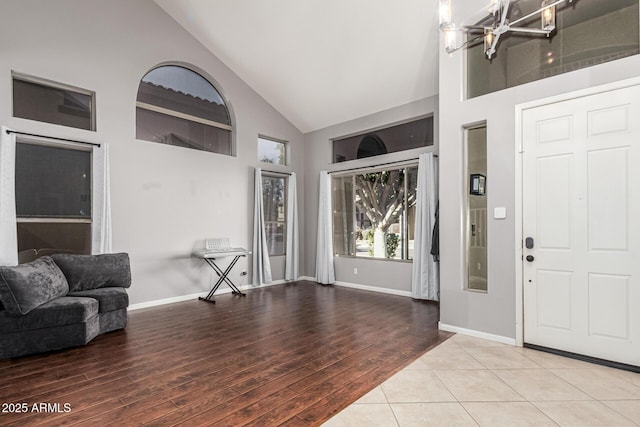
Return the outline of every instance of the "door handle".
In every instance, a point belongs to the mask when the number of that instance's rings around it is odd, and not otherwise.
[[[529,262],[533,262],[535,258],[534,257],[533,255],[528,255],[527,254],[526,259]]]

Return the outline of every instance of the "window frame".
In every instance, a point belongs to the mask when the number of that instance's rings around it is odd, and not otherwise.
[[[263,187],[262,190],[263,204],[264,206],[264,178],[275,178],[283,180],[283,205],[284,221],[268,221],[264,218],[265,236],[268,242],[269,240],[269,234],[266,226],[274,224],[276,225],[283,224],[283,238],[282,253],[271,253],[269,245],[267,243],[268,257],[286,256],[287,252],[287,244],[288,216],[287,217],[288,209],[287,203],[288,201],[288,183],[289,175],[287,174],[261,170]]]
[[[91,214],[87,217],[61,216],[52,216],[22,215],[16,214],[16,228],[21,224],[85,224],[89,225],[89,241],[91,242],[93,238],[94,200],[94,157],[94,153],[91,146],[84,145],[71,142],[55,142],[43,140],[31,137],[18,137],[16,140],[16,145],[21,144],[25,144],[62,149],[80,151],[85,152],[89,154],[89,185],[91,205]],[[91,244],[88,249],[90,254],[92,250]],[[54,249],[68,250],[68,248],[56,248]],[[41,250],[46,248],[37,248]]]
[[[258,134],[257,142],[258,148],[258,161],[261,163],[280,166],[290,166],[289,156],[290,158],[289,151],[289,142],[285,140],[268,136],[262,134]],[[278,144],[282,144],[284,148],[284,163],[276,163],[260,160],[260,144],[261,140],[272,142]]]
[[[330,164],[337,164],[349,162],[353,162],[377,158],[388,155],[396,155],[399,153],[405,153],[411,150],[421,150],[430,147],[436,146],[435,119],[435,113],[430,113],[421,115],[404,120],[399,121],[344,135],[330,139],[331,147],[331,155]],[[427,120],[427,132],[431,131],[427,135],[427,144],[419,146],[399,149],[400,150],[393,150],[371,156],[348,158],[342,156],[336,153],[336,144],[350,140],[354,138],[360,138],[361,140],[368,136],[377,135],[377,133],[391,130],[395,128],[411,124],[423,120]],[[342,157],[339,161],[337,157]]]
[[[12,107],[11,115],[18,118],[56,125],[76,129],[85,130],[97,132],[96,107],[96,92],[75,86],[58,82],[51,80],[18,72],[11,70],[11,101]],[[74,92],[83,95],[89,96],[91,100],[90,109],[90,128],[88,129],[52,122],[23,117],[15,115],[14,99],[15,95],[14,81],[16,80],[53,89],[56,89],[69,92]]]
[[[334,196],[334,178],[338,178],[351,177],[352,186],[354,194],[351,204],[354,218],[352,226],[353,229],[349,232],[353,237],[348,253],[340,253],[336,251],[336,246],[334,241],[334,256],[381,261],[385,261],[409,263],[413,263],[413,257],[409,258],[409,251],[410,231],[409,231],[407,199],[409,195],[409,169],[415,169],[417,178],[418,159],[411,159],[413,160],[402,161],[384,165],[378,165],[333,172],[331,178],[332,208],[332,212],[335,212]],[[355,198],[356,176],[374,173],[385,172],[395,170],[404,170],[403,188],[404,192],[402,219],[401,241],[406,241],[406,244],[401,250],[400,258],[382,257],[376,257],[372,255],[362,256],[357,256],[356,222],[356,203]],[[335,237],[335,231],[332,226],[332,233]],[[335,225],[335,221],[331,223]]]
[[[482,37],[472,43],[464,50],[463,59],[463,100],[470,100],[526,85],[580,70],[634,56],[640,55],[640,41],[638,41],[636,53],[630,54],[618,52],[601,56],[589,56],[573,62],[563,62],[577,52],[567,53],[563,41],[564,36],[558,33],[569,31],[575,26],[589,24],[589,33],[594,33],[593,29],[602,30],[609,38],[612,32],[606,32],[606,27],[590,21],[614,13],[622,9],[611,9],[602,15],[567,26],[563,21],[563,14],[587,13],[588,7],[577,2],[576,8],[585,7],[584,12],[573,11],[569,5],[559,5],[556,11],[556,28],[550,37],[543,38],[531,37],[523,43],[543,43],[552,47],[547,54],[551,54],[546,61],[542,58],[534,64],[528,64],[528,70],[533,66],[539,67],[539,74],[536,78],[517,80],[520,76],[509,71],[513,64],[502,60],[506,54],[505,49],[513,50],[515,46],[505,47],[505,43],[513,34],[506,34],[497,47],[496,54],[490,62],[485,58]],[[471,84],[470,77],[480,75],[486,75],[497,72],[504,73],[504,86],[487,88],[486,92],[479,83]],[[532,17],[524,23],[525,27],[539,28],[539,21]],[[640,18],[635,14],[627,14],[635,17],[638,27],[634,27],[632,31],[640,30]],[[470,69],[477,63],[483,64],[486,70]],[[581,38],[576,36],[576,40],[567,41],[567,45],[575,44]],[[550,65],[556,62],[561,63],[545,69],[545,62]],[[467,43],[475,37],[467,33]],[[561,38],[556,45],[551,45],[556,38]],[[554,56],[554,49],[562,55]],[[531,57],[535,51],[525,56]],[[603,34],[597,35],[604,40]],[[532,9],[539,7],[539,2]],[[514,80],[518,82],[509,83]]]
[[[136,101],[135,110],[139,108],[143,110],[166,115],[176,118],[227,131],[230,133],[230,150],[229,154],[215,151],[203,150],[197,150],[220,155],[227,155],[231,157],[237,157],[236,131],[235,128],[235,116],[233,108],[221,86],[212,76],[200,68],[188,63],[176,61],[169,61],[158,64],[144,72],[139,81],[136,93]],[[165,66],[183,68],[198,75],[208,82],[218,94],[226,109],[230,124],[229,125],[178,111],[169,109],[144,102],[138,101],[138,94],[144,77],[154,70]],[[165,145],[171,145],[156,141],[150,141],[146,139],[139,139],[136,134],[136,139],[143,141],[155,142]],[[137,134],[138,121],[136,116],[136,122],[135,129]]]

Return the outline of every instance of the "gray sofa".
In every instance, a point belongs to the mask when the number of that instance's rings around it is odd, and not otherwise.
[[[131,286],[130,260],[126,252],[116,254],[86,255],[56,254],[42,257],[28,263],[10,267],[0,267],[0,359],[10,358],[86,344],[99,334],[124,328],[127,323],[128,294],[125,289]]]

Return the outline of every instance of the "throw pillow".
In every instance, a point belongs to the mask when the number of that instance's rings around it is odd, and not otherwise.
[[[127,253],[116,253],[114,254],[88,255],[56,254],[52,255],[53,259],[63,272],[69,284],[69,288],[70,292],[87,290],[108,287],[119,287],[128,288],[131,284],[131,274],[129,257]]]
[[[35,308],[58,297],[66,295],[70,291],[66,278],[58,267],[50,257],[45,256],[28,263],[10,267],[4,266],[0,267],[0,300],[8,313],[14,315],[25,315]]]

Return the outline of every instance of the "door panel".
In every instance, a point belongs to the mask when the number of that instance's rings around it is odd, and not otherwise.
[[[628,163],[629,157],[629,147],[592,151],[588,153],[588,196],[589,249],[605,251],[628,251],[628,207],[629,171]]]
[[[572,285],[572,272],[538,270],[537,275],[537,296],[538,318],[538,327],[559,329],[567,331],[571,330]]]
[[[572,155],[559,155],[539,158],[537,162],[538,187],[537,191],[539,195],[537,207],[538,229],[538,244],[541,248],[570,250],[572,243],[571,232],[572,210],[571,202],[573,198],[572,177]]]
[[[640,85],[573,99],[522,111],[523,169],[523,237],[533,237],[535,243],[532,249],[523,249],[524,301],[524,342],[629,364],[640,366],[640,230],[635,219],[640,218],[640,119]]]

